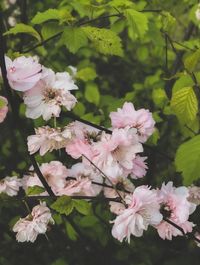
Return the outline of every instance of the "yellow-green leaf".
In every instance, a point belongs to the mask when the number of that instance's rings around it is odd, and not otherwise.
[[[83,27],[83,29],[87,36],[94,46],[100,53],[113,55],[122,56],[123,54],[122,46],[120,37],[116,35],[116,33],[111,30],[107,29],[103,29],[87,26],[89,27]]]
[[[76,78],[80,79],[86,82],[89,81],[90,81],[94,80],[97,76],[96,72],[93,68],[89,67],[85,67],[85,68],[79,70],[76,75]]]
[[[43,12],[38,12],[31,21],[34,24],[40,24],[45,22],[49,20],[59,20],[59,10],[55,9],[49,9]]]
[[[193,72],[194,71],[197,64],[200,59],[200,49],[198,49],[198,50],[194,52],[188,56],[186,58],[184,61],[185,68],[191,72]]]
[[[125,17],[127,18],[129,29],[129,36],[133,39],[136,37],[142,37],[144,36],[148,29],[148,19],[146,15],[146,14],[137,11],[133,9],[126,9],[124,13]]]
[[[76,52],[82,47],[87,45],[87,38],[85,33],[82,29],[82,28],[71,27],[67,27],[64,31],[61,38],[60,42],[68,48],[70,52],[74,53]]]
[[[32,36],[36,38],[37,40],[41,41],[41,38],[38,32],[31,26],[21,23],[17,24],[16,25],[16,26],[12,28],[8,31],[5,33],[3,34],[5,35],[9,35],[13,34],[14,35],[22,33],[31,35]]]
[[[192,87],[185,87],[181,89],[180,89],[173,94],[171,101],[171,107],[174,112],[182,123],[186,123],[189,121],[193,121],[195,118],[198,111],[198,102],[194,91]]]
[[[30,187],[29,186],[26,192],[26,193],[28,196],[41,194],[42,193],[45,191],[44,187],[42,187],[35,185],[37,186]]]
[[[192,183],[192,182],[200,177],[200,173],[199,175],[200,169],[200,135],[194,137],[190,140],[186,142],[181,145],[180,146],[177,151],[175,161],[176,168],[178,172],[182,172],[183,177],[184,181],[184,184],[188,185]]]

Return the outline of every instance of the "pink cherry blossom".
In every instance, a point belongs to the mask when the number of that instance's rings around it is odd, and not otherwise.
[[[171,182],[166,183],[168,184],[163,184],[160,191],[158,191],[158,194],[159,200],[161,204],[161,211],[165,217],[176,224],[183,229],[185,233],[190,232],[192,231],[193,223],[188,221],[189,217],[189,215],[193,213],[196,207],[195,204],[188,202],[189,192],[187,188],[182,186],[177,188],[173,187],[173,183]],[[166,239],[171,240],[173,235],[174,236],[182,235],[182,232],[170,224],[163,220],[158,226],[156,226],[159,235],[162,239]]]
[[[59,73],[55,74],[51,69],[44,68],[42,78],[39,83],[24,95],[24,102],[27,108],[26,111],[26,116],[32,119],[36,119],[42,116],[44,120],[48,120],[52,117],[59,117],[61,110],[62,105],[69,111],[74,107],[77,101],[75,97],[70,93],[70,90],[77,89],[77,87],[74,83],[72,79],[70,78],[68,73]]]
[[[31,214],[30,214],[24,218],[20,218],[14,226],[13,231],[17,233],[16,238],[18,242],[25,242],[25,241],[29,242],[34,242],[39,234],[46,234],[49,223],[54,224],[54,220],[52,218],[49,208],[47,207],[45,202],[44,202],[39,205],[35,206],[32,210]]]
[[[8,110],[8,102],[6,98],[1,96],[0,97],[0,123],[2,123],[6,117]]]
[[[189,193],[189,195],[188,200],[193,203],[197,205],[200,205],[200,187],[192,185],[188,187]]]
[[[101,192],[102,188],[101,184],[103,183],[103,177],[102,177],[100,172],[95,169],[92,165],[88,165],[83,163],[77,163],[72,166],[71,169],[68,170],[68,174],[70,177],[74,177],[76,179],[85,178],[89,178],[87,179],[91,180],[91,188],[92,192],[90,193],[94,196],[97,195]],[[101,185],[98,185],[99,184]]]
[[[94,150],[92,149],[93,139],[97,139],[99,132],[100,131],[92,127],[76,121],[77,122],[74,122],[69,125],[71,130],[72,136],[72,141],[67,144],[66,148],[66,152],[75,159],[77,159],[84,155],[90,159],[92,159],[92,158],[94,154]]]
[[[52,161],[49,163],[43,163],[40,167],[41,172],[52,189],[55,194],[58,194],[60,189],[64,188],[66,183],[66,180],[65,180],[68,175],[68,171],[67,169],[61,162],[57,161]],[[38,186],[43,187],[43,186],[38,177],[36,173],[33,173],[29,175],[25,175],[23,181],[23,186],[26,191],[28,187]],[[47,193],[45,192],[40,195],[47,195]],[[33,169],[32,166],[31,169]]]
[[[152,113],[145,109],[140,109],[136,111],[133,104],[125,102],[122,108],[123,109],[119,108],[118,107],[117,112],[111,112],[110,115],[111,120],[113,129],[114,128],[124,128],[128,126],[131,127],[136,128],[138,132],[139,138],[141,142],[145,142],[152,134],[154,130],[154,128],[155,122],[152,117]]]
[[[118,192],[114,189],[109,181],[107,179],[105,183],[111,187],[104,187],[104,196],[108,198],[115,198],[119,197],[119,193],[124,200],[126,196],[126,195],[133,192],[135,188],[131,181],[126,177],[118,176],[119,177],[110,178],[111,181],[113,185],[117,188]],[[118,215],[122,212],[125,208],[124,204],[117,202],[110,201],[109,203],[110,207],[110,211]]]
[[[125,169],[131,170],[133,165],[133,160],[136,156],[136,154],[142,152],[143,150],[141,143],[139,143],[137,134],[135,129],[124,128],[126,129],[114,129],[112,135],[110,135],[103,133],[100,141],[94,144],[93,148],[95,155],[93,162],[100,168],[104,171],[108,167],[113,166],[113,163],[118,164]]]
[[[91,146],[88,142],[87,140],[75,139],[74,139],[66,145],[66,151],[69,155],[75,159],[77,159],[84,155],[90,159],[93,157],[93,151]]]
[[[37,58],[33,57],[28,57],[22,56],[17,58],[12,61],[9,57],[6,56],[5,59],[6,60],[7,76],[10,86],[15,90],[24,92],[34,87],[41,77],[42,66],[39,64]]]
[[[64,188],[59,189],[58,194],[59,195],[65,195],[70,196],[74,195],[89,196],[94,196],[95,194],[93,189],[92,182],[88,177],[84,177],[84,178],[79,177],[75,179],[73,179],[66,181],[65,186]]]
[[[130,238],[131,234],[137,237],[141,237],[143,235],[143,231],[147,229],[149,225],[156,225],[160,223],[162,219],[161,213],[159,212],[160,206],[158,202],[156,192],[151,190],[146,186],[140,186],[135,189],[132,195],[128,195],[124,198],[128,206],[124,211],[119,214],[113,222],[114,224],[112,230],[112,236],[122,242],[125,237],[130,243]]]
[[[136,179],[141,178],[145,176],[148,168],[147,163],[146,165],[145,160],[148,158],[146,157],[142,157],[138,155],[137,155],[133,161],[132,162],[133,164],[131,170],[127,170],[126,173],[129,174],[130,174],[131,178]]]
[[[21,186],[22,186],[21,179],[20,179],[16,176],[12,176],[14,177],[5,177],[4,179],[0,180],[0,193],[5,193],[10,196],[16,196],[18,193]]]
[[[66,126],[62,129],[57,127],[58,128],[52,128],[48,126],[45,126],[35,129],[35,135],[28,136],[27,140],[28,144],[28,149],[31,155],[32,154],[33,154],[40,150],[40,155],[42,156],[46,154],[49,151],[57,150],[65,147],[70,140],[72,136],[70,128]]]

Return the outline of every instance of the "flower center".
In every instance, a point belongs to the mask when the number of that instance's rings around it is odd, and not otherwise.
[[[161,206],[161,207],[160,211],[162,215],[166,218],[170,218],[170,217],[172,213],[172,211],[168,205],[164,204]]]
[[[51,88],[47,88],[44,92],[44,98],[45,102],[48,102],[55,99],[55,98],[59,96],[58,91],[55,90]]]

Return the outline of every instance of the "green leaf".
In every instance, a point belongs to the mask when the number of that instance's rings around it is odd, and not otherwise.
[[[73,113],[80,117],[84,115],[86,110],[86,109],[83,103],[82,102],[78,102],[73,109]]]
[[[69,27],[65,29],[63,33],[60,42],[65,45],[70,52],[75,53],[82,47],[87,45],[87,38],[85,32],[80,28],[73,27]]]
[[[69,22],[74,20],[74,18],[66,8],[64,8],[59,10],[55,9],[49,9],[43,12],[38,12],[34,17],[31,22],[34,24],[41,24],[50,20],[56,20],[60,21],[60,25],[61,24],[65,22]]]
[[[93,103],[96,105],[98,105],[100,100],[100,95],[97,85],[94,83],[91,83],[87,84],[85,91],[85,97],[88,102]]]
[[[148,29],[148,19],[146,15],[146,14],[139,12],[133,9],[126,9],[124,13],[125,17],[127,18],[129,29],[129,34],[132,39],[135,39],[135,37],[140,37],[140,38],[144,36]]]
[[[51,206],[51,208],[55,210],[61,214],[69,215],[73,210],[74,206],[73,200],[69,197],[64,195],[65,196],[62,196],[55,201],[57,202],[54,202]]]
[[[162,88],[157,88],[153,90],[152,97],[155,104],[156,105],[159,107],[163,107],[164,105],[168,100],[165,90]]]
[[[78,212],[84,215],[88,215],[91,214],[91,206],[87,201],[83,200],[73,200],[74,206]]]
[[[67,222],[66,225],[66,231],[68,236],[72,241],[76,241],[78,237],[78,234],[77,233],[69,222]]]
[[[14,35],[22,33],[28,34],[34,37],[38,40],[41,41],[41,38],[38,32],[31,26],[21,23],[17,24],[16,25],[16,26],[10,29],[10,30],[5,33],[4,34],[4,35],[8,35],[12,34]]]
[[[161,18],[160,16],[161,20],[162,28],[165,32],[166,31],[170,30],[175,23],[176,21],[175,17],[173,17],[170,13],[166,11],[162,11],[161,14]]]
[[[6,106],[7,104],[5,100],[0,97],[0,108],[2,108]]]
[[[194,137],[190,140],[182,144],[178,149],[176,154],[175,163],[177,171],[182,173],[184,180],[184,184],[188,185],[192,183],[192,182],[200,177],[200,135]]]
[[[87,67],[82,69],[81,69],[77,72],[76,77],[77,78],[82,80],[85,81],[85,82],[94,80],[97,76],[96,72],[93,68],[89,67]]]
[[[37,195],[42,193],[46,190],[44,188],[36,185],[37,186],[29,187],[28,188],[26,192],[26,195],[30,196],[35,195]]]
[[[59,20],[59,10],[55,9],[49,9],[43,12],[38,12],[31,21],[34,24],[40,24],[50,20]]]
[[[189,71],[192,72],[194,71],[197,64],[200,58],[200,49],[198,49],[198,50],[194,52],[188,56],[186,58],[184,61],[185,68]]]
[[[192,87],[185,87],[175,92],[172,97],[171,102],[171,107],[172,109],[180,120],[181,122],[186,123],[189,121],[190,121],[194,120],[198,111],[198,102],[196,96]]]
[[[57,22],[51,22],[47,24],[45,24],[43,25],[41,31],[42,36],[44,40],[45,40],[63,31],[63,27],[59,26]]]
[[[87,26],[89,27],[83,27],[83,29],[86,34],[88,38],[93,44],[97,51],[101,52],[100,53],[112,55],[122,56],[123,54],[121,39],[112,31],[108,29],[103,29]]]
[[[69,24],[69,22],[71,22],[75,20],[75,19],[71,14],[68,9],[64,8],[60,10],[59,11],[59,16],[60,22],[61,24],[65,23],[65,22]]]
[[[84,216],[80,221],[80,226],[85,227],[91,227],[97,224],[98,222],[98,221],[97,217],[96,217],[92,215],[86,215],[88,216]]]

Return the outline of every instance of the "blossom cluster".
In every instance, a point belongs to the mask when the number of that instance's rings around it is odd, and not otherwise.
[[[27,138],[28,151],[32,155],[38,152],[42,157],[48,152],[62,149],[77,162],[69,168],[58,160],[38,165],[42,175],[56,196],[78,196],[95,197],[102,193],[109,201],[110,210],[116,217],[112,221],[112,236],[121,242],[125,239],[129,242],[132,235],[140,238],[150,225],[155,228],[161,238],[170,240],[174,237],[182,235],[181,229],[186,233],[192,232],[195,225],[189,218],[200,202],[199,188],[194,186],[188,187],[175,187],[172,182],[163,183],[160,189],[154,189],[144,185],[136,186],[136,180],[145,176],[148,168],[147,163],[147,157],[141,155],[143,151],[143,145],[153,133],[155,128],[155,122],[150,111],[146,109],[136,110],[132,102],[125,102],[123,106],[110,114],[111,125],[110,129],[99,128],[76,121],[66,124],[64,128],[56,127],[52,128],[48,125],[36,128],[35,133]],[[72,75],[67,72],[57,73],[41,65],[36,57],[26,57],[22,56],[12,60],[6,56],[7,77],[11,88],[22,93],[24,102],[26,106],[26,117],[33,119],[41,117],[46,121],[59,116],[63,105],[69,112],[76,105],[76,99],[69,91],[78,89],[74,81],[76,69],[71,67]],[[13,229],[17,234],[17,240],[21,242],[27,241],[34,242],[39,234],[45,234],[49,223],[54,223],[49,209],[43,202],[39,205],[35,206],[30,214],[16,223]],[[32,166],[28,171],[22,178],[12,177],[7,177],[0,181],[0,193],[5,193],[10,196],[16,196],[21,188],[28,195],[29,188],[37,186],[44,187]],[[48,192],[44,189],[38,196],[48,196]],[[180,229],[170,224],[175,223]]]
[[[45,202],[43,202],[33,208],[31,213],[24,218],[20,218],[14,226],[13,231],[17,233],[16,238],[18,242],[25,242],[25,241],[29,242],[34,242],[39,234],[44,234],[48,231],[47,230],[49,224],[54,224],[54,221],[51,215],[51,213]]]
[[[9,57],[6,56],[5,61],[6,61],[7,77],[10,85],[12,89],[22,92],[25,105],[26,105],[26,117],[33,119],[36,119],[42,116],[44,120],[48,120],[53,117],[59,117],[61,111],[61,107],[64,106],[67,110],[71,110],[75,105],[77,101],[70,91],[78,89],[73,80],[73,76],[66,72],[60,72],[56,73],[52,70],[41,65],[38,61],[38,57],[28,57],[22,56],[17,58],[12,61]],[[72,72],[77,70],[71,67]]]

